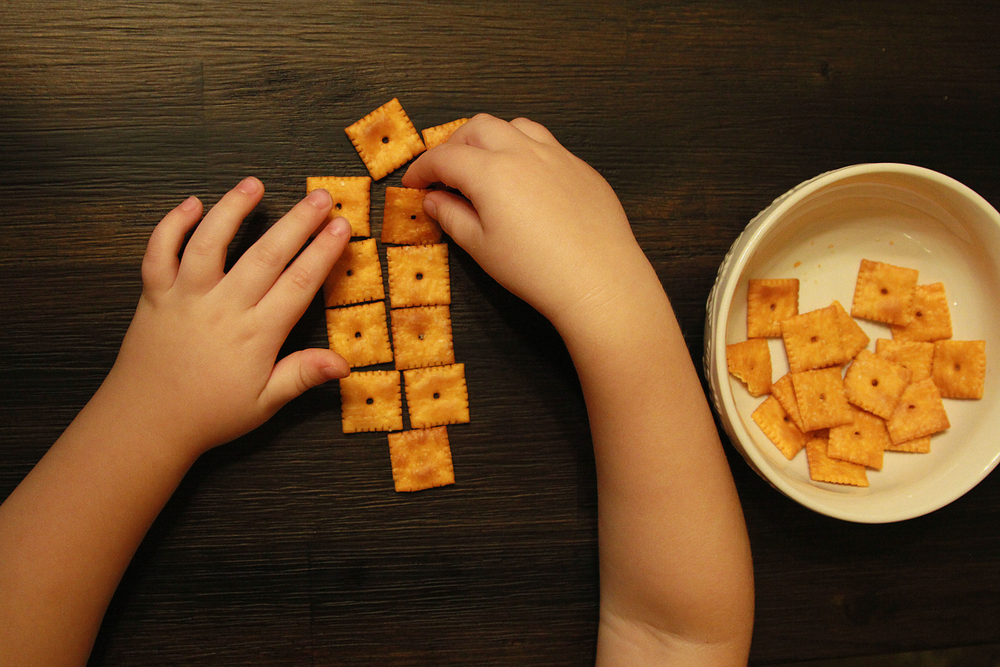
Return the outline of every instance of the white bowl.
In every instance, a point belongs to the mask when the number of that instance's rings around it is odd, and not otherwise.
[[[854,522],[883,523],[916,517],[938,509],[963,495],[987,475],[1000,461],[1000,358],[996,358],[1000,323],[1000,215],[982,197],[955,180],[928,169],[902,164],[860,164],[825,173],[788,191],[753,219],[735,242],[723,262],[707,304],[705,363],[712,401],[725,430],[748,464],[774,487],[801,504],[823,514]],[[868,470],[869,488],[811,482],[804,451],[789,462],[766,437],[749,416],[764,397],[752,398],[743,384],[727,373],[725,346],[746,339],[746,291],[749,278],[798,278],[800,282],[799,313],[826,306],[836,298],[850,311],[858,269],[863,258],[919,269],[920,284],[942,282],[945,286],[956,340],[986,340],[987,373],[983,400],[944,400],[952,428],[934,437],[930,454],[886,453],[882,471]],[[781,339],[770,339],[774,380],[789,372]],[[892,337],[887,326],[857,320],[873,340]]]

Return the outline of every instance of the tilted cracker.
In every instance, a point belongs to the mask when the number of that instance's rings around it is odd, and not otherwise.
[[[851,316],[893,325],[908,325],[912,317],[911,305],[914,290],[917,284],[919,274],[917,270],[869,260],[862,258],[857,280],[851,312]]]
[[[343,357],[352,368],[387,363],[393,360],[393,351],[390,343],[384,302],[379,301],[354,306],[326,309],[326,316],[329,347]]]
[[[849,423],[853,420],[853,411],[846,397],[840,367],[833,367],[790,374],[805,431],[812,431],[834,427]]]
[[[931,376],[932,362],[934,350],[934,343],[926,342],[881,338],[876,340],[876,355],[911,370],[910,383],[918,382]]]
[[[767,340],[763,338],[755,338],[725,346],[728,371],[746,385],[749,393],[753,396],[760,396],[769,392],[771,387],[772,373],[772,366],[769,348]]]
[[[390,312],[393,342],[395,351],[395,366],[397,370],[453,364],[455,362],[450,311],[449,306],[423,306],[411,308],[395,309]]]
[[[341,400],[342,429],[345,434],[350,433],[374,431],[397,431],[403,429],[401,384],[399,371],[373,371],[353,372],[348,376],[339,380]]]
[[[442,230],[439,224],[423,210],[423,200],[426,193],[431,190],[394,187],[387,187],[385,191],[385,202],[381,238],[382,243],[416,245],[438,243],[442,236]]]
[[[883,419],[891,418],[899,401],[911,378],[911,372],[904,367],[880,357],[865,348],[855,358],[847,369],[844,379],[845,392],[849,402]]]
[[[747,306],[747,318],[748,338],[781,337],[781,321],[798,314],[799,279],[750,279],[748,283]]]
[[[805,445],[809,437],[801,431],[784,409],[777,399],[772,395],[765,399],[754,411],[751,416],[760,429],[788,460],[792,459]]]
[[[916,453],[929,453],[931,449],[932,436],[925,436],[916,439],[899,443],[891,443],[885,447],[885,451]]]
[[[916,383],[911,383],[904,392],[892,417],[888,420],[887,425],[892,443],[900,443],[939,433],[951,426],[939,391],[931,378]]]
[[[466,423],[470,421],[469,405],[464,363],[416,369],[402,371],[410,423],[412,428],[423,428],[447,424]]]
[[[425,428],[387,434],[394,485],[396,492],[413,492],[448,485],[455,484],[453,463],[447,430],[445,426]]]
[[[422,130],[422,134],[425,146],[428,150],[446,141],[455,131],[469,120],[468,118],[460,118],[447,123]]]
[[[327,307],[347,305],[369,301],[377,301],[385,298],[382,271],[375,238],[349,242],[323,284],[324,302]]]
[[[827,454],[830,458],[847,461],[877,470],[882,470],[885,448],[892,444],[883,418],[855,408],[853,423],[830,428]]]
[[[376,109],[344,130],[355,147],[373,179],[379,180],[424,151],[425,146],[398,100],[394,98],[387,103]]]
[[[329,193],[333,202],[333,206],[327,219],[328,223],[337,217],[343,217],[348,220],[354,237],[370,237],[370,185],[372,180],[369,176],[353,177],[330,177],[307,177],[306,186],[307,193],[317,189],[326,189]]]
[[[841,340],[840,328],[835,307],[831,305],[786,319],[781,323],[782,337],[791,372],[799,372],[839,365],[847,362],[850,357],[846,356]]]
[[[862,465],[830,458],[827,453],[828,447],[828,438],[816,434],[806,445],[807,457],[811,479],[815,481],[865,487],[869,486],[866,468]]]
[[[771,389],[771,394],[779,402],[786,413],[800,430],[804,430],[804,426],[795,396],[791,375],[790,372],[786,374],[773,383]]]
[[[899,339],[931,342],[951,338],[952,334],[952,325],[948,303],[943,282],[925,285],[919,285],[915,287],[911,306],[912,318],[909,324],[905,326],[892,325],[891,330],[894,339]]]
[[[868,346],[870,338],[857,322],[851,316],[839,301],[833,300],[832,306],[835,312],[841,336],[841,342],[845,357],[849,359],[854,358],[860,351]]]
[[[448,257],[448,245],[442,244],[388,247],[386,251],[388,267],[389,295],[391,306],[395,308],[428,305],[451,305],[450,276]]]
[[[958,399],[981,399],[984,391],[986,367],[986,352],[984,340],[968,341],[944,340],[934,342],[934,352],[932,366],[932,379],[943,397]]]

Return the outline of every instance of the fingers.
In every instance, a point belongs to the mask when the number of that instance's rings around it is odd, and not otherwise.
[[[170,288],[176,279],[179,265],[179,254],[186,234],[200,219],[202,211],[202,203],[195,197],[190,197],[166,215],[155,228],[150,237],[142,264],[141,273],[145,290],[162,291]]]
[[[329,349],[311,348],[294,352],[280,360],[275,366],[260,396],[260,400],[266,412],[271,415],[288,402],[297,397],[309,389],[333,379],[343,378],[350,374],[350,367],[343,357]]]
[[[547,128],[540,124],[525,118],[516,118],[509,124],[530,138],[541,143],[556,145],[561,145]]]
[[[460,246],[472,255],[476,257],[476,249],[480,246],[482,238],[482,224],[479,214],[469,201],[464,198],[445,191],[435,191],[427,194],[424,199],[424,209],[430,216],[438,221],[444,231]]]

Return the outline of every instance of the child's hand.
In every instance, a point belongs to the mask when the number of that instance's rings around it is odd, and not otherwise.
[[[288,401],[321,382],[346,376],[350,370],[343,358],[326,348],[296,351],[275,364],[280,347],[317,292],[350,237],[349,224],[342,218],[334,219],[297,258],[298,252],[329,214],[332,203],[327,191],[315,190],[274,225],[225,274],[224,267],[228,246],[243,220],[260,201],[264,188],[258,180],[249,177],[223,197],[198,225],[203,206],[193,196],[168,214],[153,231],[142,266],[144,291],[117,360],[100,393],[111,392],[111,405],[120,405],[123,419],[130,420],[140,435],[164,437],[186,454],[196,456],[208,449],[238,437],[263,423]],[[179,261],[178,257],[187,232],[198,224]]]
[[[611,187],[595,170],[563,148],[543,126],[523,118],[508,122],[480,114],[458,129],[446,143],[423,154],[411,165],[403,179],[404,186],[420,188],[439,182],[459,190],[468,200],[443,191],[427,194],[424,208],[441,223],[443,229],[500,283],[535,307],[558,327],[578,328],[613,311],[608,306],[625,294],[641,270],[649,278],[648,263],[635,240],[625,213]]]

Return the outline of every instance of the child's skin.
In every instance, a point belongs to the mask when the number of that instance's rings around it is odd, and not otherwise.
[[[462,126],[448,142],[418,157],[402,180],[410,188],[441,182],[462,192],[468,200],[443,191],[428,194],[424,205],[452,238],[502,284],[550,318],[563,337],[579,373],[588,408],[598,475],[601,609],[597,653],[598,665],[736,665],[747,661],[753,617],[753,578],[745,524],[714,422],[666,295],[635,239],[615,193],[595,171],[561,147],[544,127],[521,118],[510,123],[483,115]],[[351,234],[345,220],[339,218],[322,230],[288,269],[284,267],[328,215],[332,202],[324,191],[314,191],[265,234],[226,275],[222,269],[229,240],[264,193],[260,182],[248,178],[219,202],[199,224],[179,263],[176,258],[186,232],[199,222],[202,204],[192,198],[167,215],[152,234],[143,267],[144,292],[116,363],[96,395],[0,510],[0,665],[84,665],[109,601],[139,542],[188,469],[201,454],[260,425],[288,401],[312,387],[350,372],[344,360],[330,350],[303,350],[274,363],[281,345],[316,293]]]

